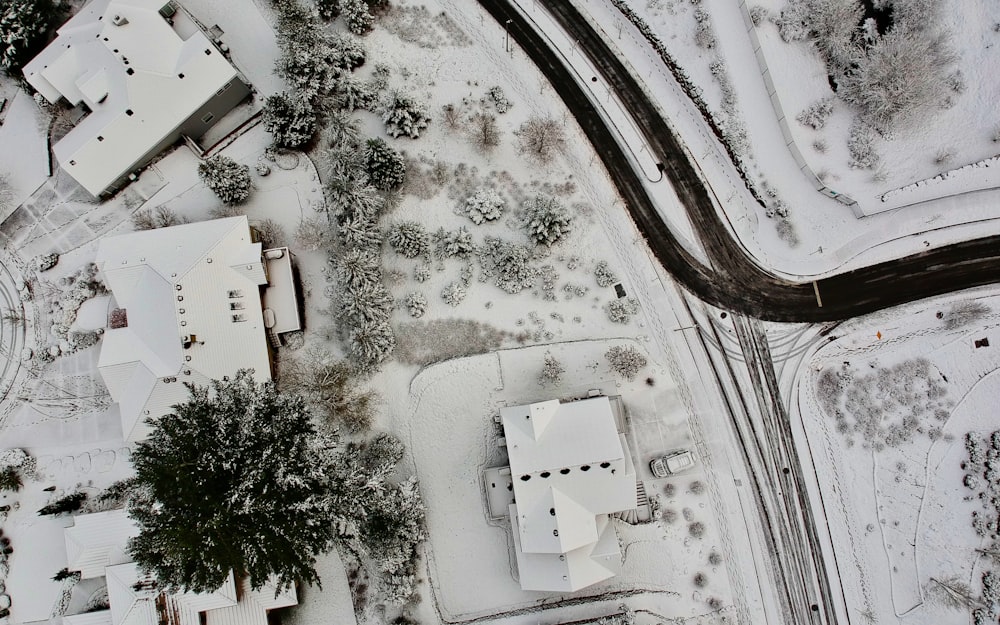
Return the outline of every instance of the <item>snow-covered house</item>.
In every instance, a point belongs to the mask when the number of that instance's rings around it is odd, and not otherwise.
[[[184,382],[203,386],[244,369],[253,369],[257,382],[271,379],[270,343],[277,341],[273,328],[298,328],[298,311],[293,288],[284,290],[276,299],[292,299],[292,303],[274,310],[262,308],[261,288],[269,285],[269,275],[275,263],[290,263],[287,249],[262,251],[244,215],[102,238],[96,260],[103,279],[113,295],[113,306],[97,366],[111,395],[120,408],[124,438],[131,443],[148,437],[147,419],[154,420],[169,412],[171,406],[189,398]]]
[[[277,594],[275,586],[269,582],[257,590],[252,590],[248,579],[238,579],[231,573],[224,584],[213,592],[196,593],[168,593],[159,587],[154,577],[143,573],[127,554],[126,547],[128,538],[138,533],[138,528],[122,509],[76,516],[74,525],[64,530],[69,570],[79,571],[84,579],[104,577],[107,584],[109,609],[62,617],[65,625],[268,625],[268,611],[298,604],[294,586]]]
[[[58,37],[23,68],[26,81],[52,104],[63,98],[72,106],[81,106],[83,116],[72,130],[52,147],[61,167],[95,197],[113,191],[167,147],[185,136],[197,140],[217,121],[251,93],[248,84],[191,17],[173,0],[92,0],[58,30]]]
[[[509,456],[514,501],[509,506],[520,585],[526,590],[571,592],[609,578],[620,572],[621,560],[617,535],[610,514],[633,509],[637,506],[636,473],[624,435],[619,431],[610,397],[600,396],[564,403],[554,400],[500,409],[500,416]]]

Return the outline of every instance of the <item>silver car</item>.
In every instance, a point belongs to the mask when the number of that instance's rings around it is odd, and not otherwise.
[[[677,450],[656,458],[650,462],[650,469],[655,477],[661,478],[684,471],[692,467],[695,462],[694,454],[688,450]]]

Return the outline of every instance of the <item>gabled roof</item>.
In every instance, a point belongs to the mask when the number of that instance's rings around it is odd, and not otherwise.
[[[73,105],[84,102],[92,112],[52,148],[62,167],[95,197],[132,169],[195,112],[238,77],[238,73],[200,30],[182,33],[158,13],[168,0],[93,0],[59,29],[59,36],[23,68],[27,81],[53,104],[62,96]],[[176,19],[187,18],[178,11]]]
[[[105,331],[98,366],[113,399],[120,404],[124,437],[131,442],[144,439],[148,432],[146,419],[156,419],[189,396],[183,382],[201,385],[233,374],[241,368],[253,369],[256,381],[270,380],[270,359],[267,347],[259,287],[267,283],[259,244],[252,241],[247,217],[240,216],[102,238],[97,256],[98,265],[118,307],[127,309],[128,326]]]
[[[67,528],[64,533],[67,555],[67,568],[73,571],[79,571],[84,579],[94,578],[104,576],[106,567],[126,563],[132,560],[125,550],[127,541],[138,534],[138,529],[133,520],[129,518],[124,510],[113,510],[104,512],[77,515],[74,519],[74,525]]]
[[[238,599],[232,572],[220,588],[212,592],[167,594],[160,589],[152,576],[143,574],[136,563],[129,563],[106,568],[109,601],[113,625],[200,625],[199,613],[204,611],[235,606]]]
[[[238,583],[240,600],[238,604],[234,606],[216,609],[206,612],[206,625],[268,625],[267,611],[292,606],[298,603],[296,590],[294,586],[284,590],[276,595],[276,586],[271,582],[265,583],[259,590],[252,590],[250,580],[244,577]]]
[[[514,535],[516,560],[518,564],[519,583],[524,590],[559,592],[573,592],[617,575],[621,569],[621,557],[617,534],[607,515],[598,515],[595,526],[599,531],[599,536],[595,541],[564,553],[532,553],[524,551],[519,538],[520,534],[515,527]],[[512,505],[511,518],[517,519],[516,505]]]

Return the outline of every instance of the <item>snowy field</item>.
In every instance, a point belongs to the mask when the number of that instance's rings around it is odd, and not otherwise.
[[[1000,339],[996,289],[982,289],[907,306],[845,323],[832,331],[833,338],[809,356],[793,391],[796,436],[808,447],[836,550],[836,562],[852,616],[919,624],[963,622],[973,604],[956,605],[942,598],[941,580],[971,589],[971,596],[980,595],[982,574],[992,566],[977,551],[986,545],[973,529],[971,513],[980,506],[970,501],[972,492],[963,485],[966,432],[977,432],[987,437],[996,427],[996,398],[1000,390],[1000,357],[993,346],[975,346],[982,338],[994,345]]]

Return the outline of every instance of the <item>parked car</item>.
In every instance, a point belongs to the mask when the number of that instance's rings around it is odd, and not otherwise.
[[[692,467],[695,462],[694,454],[688,450],[677,450],[653,459],[650,463],[650,469],[655,477],[661,478],[684,471]]]

